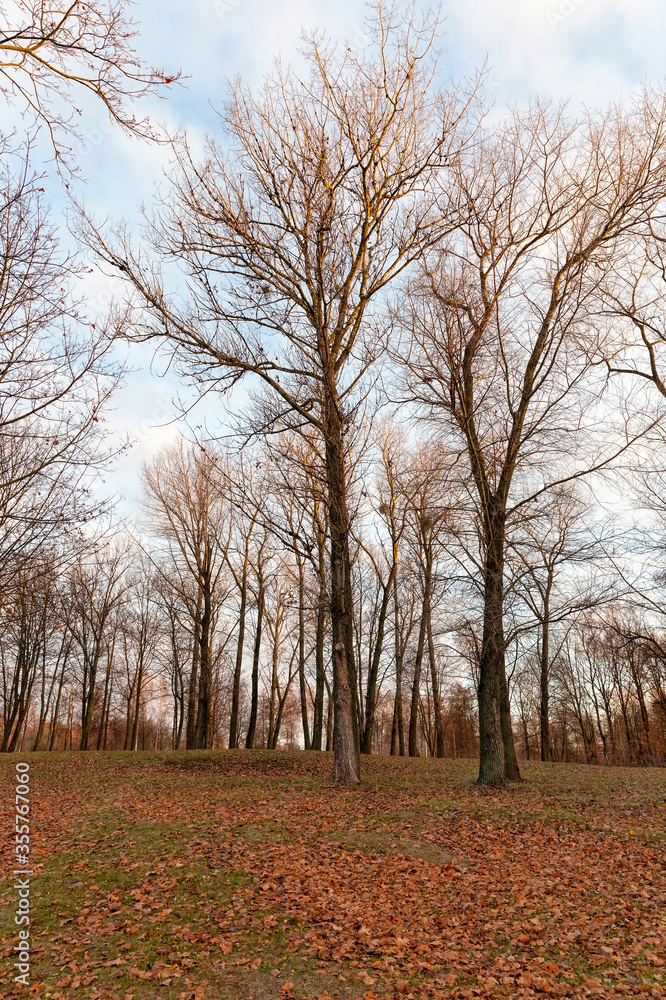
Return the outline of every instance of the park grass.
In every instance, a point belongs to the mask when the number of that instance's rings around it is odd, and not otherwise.
[[[197,752],[24,754],[31,771],[32,866],[31,988],[13,985],[12,950],[16,941],[12,809],[16,754],[1,760],[6,881],[1,899],[3,966],[0,970],[0,997],[24,994],[62,1000],[153,1000],[304,1000],[308,998],[449,997],[666,996],[666,770],[524,763],[524,781],[493,792],[475,786],[475,761],[364,758],[361,788],[338,788],[330,782],[330,755],[281,751]]]

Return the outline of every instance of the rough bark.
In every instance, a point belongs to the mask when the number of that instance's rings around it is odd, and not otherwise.
[[[486,556],[484,590],[484,614],[482,644],[480,659],[478,699],[479,705],[480,770],[478,780],[480,784],[501,785],[505,779],[504,746],[500,713],[500,678],[504,665],[503,602],[503,517],[498,525],[498,536],[488,540]]]
[[[433,639],[431,607],[428,603],[427,633],[429,657],[435,721],[435,728],[434,755],[438,758],[445,758],[445,728],[443,708],[439,686],[439,679],[437,669]]]
[[[356,675],[354,666],[349,541],[349,531],[344,460],[345,456],[342,425],[334,392],[331,386],[327,422],[326,449],[330,534],[331,583],[331,616],[332,642],[335,653],[334,690],[334,779],[343,782],[360,780],[360,757]],[[344,667],[348,694],[339,695],[338,688]],[[340,647],[344,648],[344,657],[340,653]]]
[[[334,659],[336,686],[335,697],[336,722],[334,738],[334,780],[346,783],[356,784],[360,782],[359,758],[352,719],[352,696],[349,681],[348,666],[346,662],[346,646],[341,642],[334,647]]]
[[[212,616],[212,597],[210,590],[209,581],[205,580],[203,591],[203,612],[201,621],[199,665],[199,683],[197,712],[194,736],[194,747],[198,749],[208,749],[210,735],[212,684],[212,663],[211,648]]]

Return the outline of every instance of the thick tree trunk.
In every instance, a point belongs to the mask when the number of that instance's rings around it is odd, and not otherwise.
[[[509,693],[506,674],[504,656],[500,664],[500,716],[502,736],[504,748],[504,775],[507,780],[520,781],[521,779],[512,726]]]
[[[126,698],[126,709],[125,732],[123,746],[123,751],[128,751],[130,747],[131,720],[132,716],[133,692],[133,686],[128,691]]]
[[[251,683],[251,705],[250,716],[246,738],[246,749],[253,749],[256,731],[258,710],[258,698],[259,666],[265,597],[263,577],[259,569],[258,578],[257,621],[256,626]]]
[[[211,731],[212,665],[211,649],[212,611],[212,598],[209,580],[204,580],[203,593],[203,612],[201,622],[199,669],[199,681],[198,702],[194,741],[195,748],[200,749],[208,748]]]
[[[494,536],[486,540],[483,634],[479,668],[478,704],[479,711],[480,763],[478,780],[480,784],[501,785],[505,779],[504,747],[500,711],[500,679],[504,664],[503,599],[504,516],[497,514],[494,526]]]
[[[337,722],[334,741],[334,780],[346,783],[360,783],[360,763],[352,719],[352,701],[346,657],[346,649],[344,643],[338,643],[334,649],[334,660],[336,684],[335,701],[335,709]]]
[[[83,692],[82,699],[82,710],[81,727],[80,750],[87,751],[92,720],[94,697],[96,685],[97,658],[96,654],[94,658],[89,664],[89,668]]]
[[[354,665],[353,634],[351,611],[352,604],[349,544],[349,522],[347,506],[342,427],[336,403],[332,399],[327,417],[326,454],[331,556],[331,624],[335,666],[334,675],[334,780],[357,783],[360,779],[360,757],[356,673]],[[337,690],[344,671],[347,682],[342,693]]]
[[[505,666],[505,642],[503,628],[504,549],[506,512],[497,501],[491,505],[486,532],[486,551],[484,571],[484,615],[478,696],[479,710],[480,763],[478,780],[480,784],[501,785],[506,780],[521,780],[512,729],[509,696]]]
[[[144,659],[141,655],[137,672],[136,685],[135,706],[132,729],[131,744],[130,750],[136,751],[138,747],[138,734],[140,715],[144,670]]]

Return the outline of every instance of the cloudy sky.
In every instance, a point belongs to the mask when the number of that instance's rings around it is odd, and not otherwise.
[[[524,104],[532,95],[599,107],[613,101],[627,101],[645,81],[660,82],[666,74],[666,4],[654,0],[468,0],[443,5],[442,82],[457,80],[487,64],[486,89],[500,113],[509,103]],[[152,104],[151,115],[176,130],[186,130],[195,147],[205,133],[216,129],[215,107],[223,103],[228,81],[240,74],[249,84],[258,82],[278,55],[285,63],[297,59],[301,31],[320,29],[353,45],[362,45],[365,8],[356,0],[190,0],[137,0],[134,9],[141,33],[137,45],[145,60],[170,72],[181,69],[186,84],[171,91],[168,100]],[[148,203],[168,163],[165,149],[128,141],[110,128],[98,108],[92,107],[86,117],[81,146],[75,151],[86,183],[80,188],[88,207],[100,215],[134,221],[140,202]],[[130,512],[139,493],[138,477],[142,461],[174,433],[172,400],[179,387],[173,377],[160,375],[164,365],[152,365],[148,352],[132,351],[129,359],[135,369],[117,399],[112,424],[116,433],[128,433],[136,443],[129,455],[120,462],[106,484],[125,498],[121,509]],[[98,275],[89,291],[93,308],[102,308],[115,289],[112,283]],[[215,407],[209,402],[206,417],[214,419]]]

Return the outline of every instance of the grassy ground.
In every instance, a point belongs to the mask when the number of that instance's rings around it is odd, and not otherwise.
[[[24,754],[31,766],[33,846],[31,994],[44,998],[227,1000],[303,1000],[307,998],[448,997],[666,997],[666,771],[526,763],[523,782],[501,792],[485,792],[474,786],[475,762],[365,758],[363,787],[348,790],[330,784],[331,759],[326,754],[243,752]],[[13,984],[16,897],[12,876],[14,755],[1,760],[5,861],[0,998],[29,992]]]

